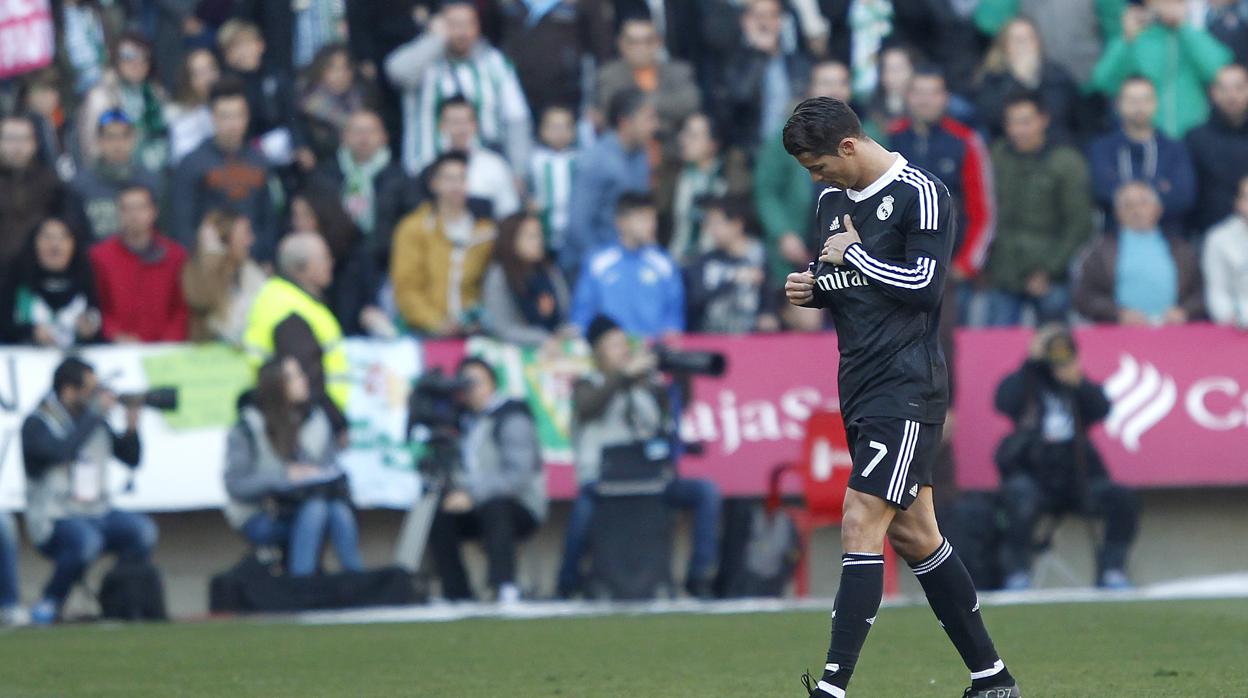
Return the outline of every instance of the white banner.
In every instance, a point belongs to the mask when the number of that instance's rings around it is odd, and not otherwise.
[[[130,392],[157,386],[177,386],[180,394],[179,410],[167,414],[145,408],[139,426],[142,449],[141,465],[133,473],[119,462],[112,466],[109,485],[118,507],[146,511],[172,511],[221,507],[225,501],[223,482],[226,434],[235,421],[237,397],[252,384],[252,372],[239,354],[223,346],[148,345],[89,348],[81,356],[95,366],[99,376],[116,390]],[[409,387],[423,364],[419,345],[411,339],[385,343],[359,340],[347,340],[352,385],[346,414],[351,425],[351,444],[341,459],[350,476],[356,506],[406,509],[415,499],[418,483],[404,435]],[[52,374],[63,355],[53,350],[1,347],[0,352],[0,510],[20,510],[24,504],[24,480],[20,432],[23,421],[50,390]]]

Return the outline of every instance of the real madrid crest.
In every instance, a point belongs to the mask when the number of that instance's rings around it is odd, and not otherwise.
[[[880,221],[886,220],[891,216],[893,209],[894,197],[887,195],[882,200],[876,211],[877,217]]]

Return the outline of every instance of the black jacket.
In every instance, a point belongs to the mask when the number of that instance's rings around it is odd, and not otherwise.
[[[1072,468],[1083,468],[1083,478],[1105,477],[1105,468],[1088,436],[1088,431],[1110,413],[1111,404],[1101,386],[1085,378],[1076,388],[1056,381],[1047,362],[1030,358],[1016,371],[1005,378],[998,386],[994,402],[997,411],[1010,418],[1016,429],[997,447],[996,464],[1003,475],[1022,470],[1050,478],[1070,476]],[[1042,434],[1046,396],[1063,401],[1073,416],[1075,435],[1073,441],[1051,444],[1044,444]]]
[[[1197,202],[1192,211],[1191,225],[1202,233],[1231,213],[1240,180],[1248,174],[1248,121],[1237,126],[1231,123],[1215,108],[1206,123],[1188,133],[1186,140],[1197,179]]]

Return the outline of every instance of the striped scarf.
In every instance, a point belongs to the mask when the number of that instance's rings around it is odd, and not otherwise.
[[[848,22],[852,38],[851,57],[851,69],[853,93],[861,98],[872,95],[876,90],[879,79],[879,53],[885,39],[892,33],[893,7],[892,0],[854,0],[850,8]]]

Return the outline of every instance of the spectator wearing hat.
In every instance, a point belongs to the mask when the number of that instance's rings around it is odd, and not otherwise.
[[[135,128],[136,141],[135,156],[143,166],[155,172],[166,166],[169,156],[168,127],[164,112],[169,98],[164,90],[154,79],[151,45],[139,34],[125,34],[118,43],[114,52],[114,64],[99,83],[86,95],[78,114],[77,129],[81,161],[92,162],[100,155],[98,138],[101,114],[109,110],[118,109],[126,113]]]
[[[90,238],[96,242],[116,233],[120,228],[117,205],[118,196],[123,188],[132,183],[140,184],[155,192],[159,201],[162,182],[155,174],[138,163],[135,158],[137,133],[131,118],[121,109],[113,109],[103,113],[99,118],[96,137],[97,158],[87,166],[81,169],[73,181],[72,187],[82,203],[90,228]]]
[[[593,350],[594,370],[575,383],[573,391],[572,443],[579,491],[566,528],[563,558],[558,579],[558,596],[566,598],[580,592],[581,568],[596,501],[596,486],[601,474],[604,449],[664,436],[668,429],[666,389],[658,380],[656,355],[648,350],[634,348],[623,328],[606,315],[597,315],[589,322],[586,337]],[[717,542],[721,496],[718,487],[711,481],[676,477],[667,484],[662,496],[669,506],[691,510],[693,515],[693,545],[685,585],[693,596],[708,597],[717,560]]]
[[[577,281],[572,304],[572,321],[585,332],[596,315],[610,315],[628,333],[639,337],[654,338],[683,332],[685,327],[684,309],[685,295],[680,270],[667,253],[656,244],[657,215],[653,201],[647,192],[628,192],[619,197],[615,212],[615,223],[619,241],[603,248],[587,259]]]
[[[158,207],[152,190],[133,184],[124,188],[118,198],[120,229],[118,234],[91,248],[90,257],[96,280],[104,339],[116,342],[184,342],[188,336],[189,310],[182,292],[181,275],[188,255],[182,246],[158,232],[156,226]]]

